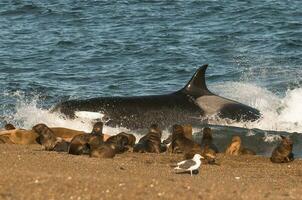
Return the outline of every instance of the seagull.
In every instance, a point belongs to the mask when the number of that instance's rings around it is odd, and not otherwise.
[[[182,161],[176,164],[176,167],[173,169],[175,170],[179,173],[186,172],[190,171],[191,176],[192,176],[192,172],[199,169],[199,168],[201,164],[201,160],[199,159],[203,158],[204,160],[204,157],[199,154],[195,154],[193,158],[194,159],[190,159]]]

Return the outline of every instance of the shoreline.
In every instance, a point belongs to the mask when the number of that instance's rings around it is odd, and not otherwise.
[[[1,166],[0,175],[0,199],[156,199],[257,199],[282,199],[286,198],[299,199],[302,192],[302,160],[298,159],[290,163],[282,164],[272,164],[268,158],[261,156],[227,156],[218,153],[217,162],[221,165],[202,165],[199,174],[192,177],[188,174],[175,174],[170,165],[183,159],[181,155],[164,153],[160,154],[140,153],[128,153],[120,154],[112,159],[99,159],[86,156],[75,156],[64,153],[42,151],[40,145],[11,145],[1,144],[0,149],[1,154],[0,159]]]

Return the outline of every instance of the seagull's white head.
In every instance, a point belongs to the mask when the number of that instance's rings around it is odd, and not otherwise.
[[[199,154],[195,154],[193,158],[193,160],[197,160],[204,159],[204,157]]]

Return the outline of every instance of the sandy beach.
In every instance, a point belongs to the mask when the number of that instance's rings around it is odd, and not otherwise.
[[[300,199],[302,192],[302,160],[297,160],[288,164],[272,164],[268,158],[257,156],[249,156],[231,157],[220,154],[216,162],[221,165],[203,165],[199,174],[192,177],[188,174],[175,174],[170,165],[182,159],[182,155],[171,155],[167,153],[159,154],[149,154],[127,153],[118,155],[113,159],[97,159],[86,156],[74,156],[63,153],[41,151],[40,145],[31,145],[27,146],[2,144],[0,148],[0,199],[121,199]]]

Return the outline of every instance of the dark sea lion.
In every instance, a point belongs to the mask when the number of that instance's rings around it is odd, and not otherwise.
[[[205,146],[209,146],[206,148],[210,148],[212,149],[217,153],[219,152],[217,147],[214,143],[213,145],[213,140],[212,131],[209,127],[205,127],[203,130],[203,134],[201,142],[201,147],[204,148]]]
[[[160,128],[156,124],[152,124],[150,128],[148,133],[139,140],[139,141],[134,147],[133,151],[135,152],[139,152],[144,153],[144,152],[155,153],[160,153],[164,150],[161,145],[161,140],[162,132]]]
[[[209,145],[204,146],[206,147],[200,148],[202,149],[197,151],[195,150],[191,151],[193,150],[184,153],[184,159],[192,159],[197,152],[199,152],[202,157],[202,160],[204,164],[215,164],[216,159],[216,155],[217,156],[215,151],[211,148],[210,147]]]
[[[57,137],[56,139],[57,139],[56,145],[55,146],[53,150],[53,151],[60,152],[68,152],[69,146],[70,146],[70,142],[68,142],[61,138]]]
[[[293,147],[293,143],[291,139],[287,137],[283,136],[281,136],[282,140],[280,144],[273,150],[270,160],[274,163],[285,163],[290,162],[294,160],[294,155],[292,152]]]
[[[193,134],[192,125],[190,124],[184,124],[186,125],[181,125],[183,128],[183,133],[185,137],[191,140],[193,140]],[[172,145],[171,145],[173,138],[172,134],[170,134],[162,143],[162,145],[166,147],[170,153],[171,151],[172,153]],[[173,131],[174,130],[170,131],[173,132]]]
[[[89,154],[90,150],[90,149],[94,149],[98,147],[99,145],[103,144],[103,132],[102,134],[103,127],[103,123],[101,122],[97,122],[93,127],[93,129],[91,133],[89,134],[85,134],[77,135],[71,140],[68,152],[69,154],[78,155],[85,154]]]
[[[110,137],[105,141],[106,144],[110,144],[115,146],[116,153],[122,153],[126,151],[128,151],[134,147],[136,139],[134,135],[133,134],[129,134],[124,132],[122,132],[118,134]]]
[[[242,144],[241,138],[238,136],[233,136],[232,139],[232,141],[227,148],[225,152],[228,155],[236,155],[234,156],[241,155],[256,155],[256,153],[252,150],[245,148]]]
[[[204,160],[204,162],[202,163],[214,164],[216,160],[216,155],[217,157],[216,153],[218,153],[209,145],[205,145],[202,149],[201,155],[203,156]]]
[[[12,130],[16,129],[15,126],[9,123],[5,125],[4,129],[7,130]]]
[[[171,145],[172,153],[176,153],[193,154],[200,153],[201,151],[201,147],[196,143],[192,140],[191,140],[184,135],[184,130],[182,126],[177,124],[172,126],[172,141]]]
[[[37,124],[32,128],[38,135],[38,137],[36,139],[37,142],[43,146],[45,150],[49,151],[53,151],[58,141],[57,138],[53,132],[47,125],[43,124]]]
[[[192,137],[193,132],[192,125],[190,124],[184,124],[186,125],[182,125],[184,132],[184,136],[188,138],[189,139],[193,140],[193,135]]]

